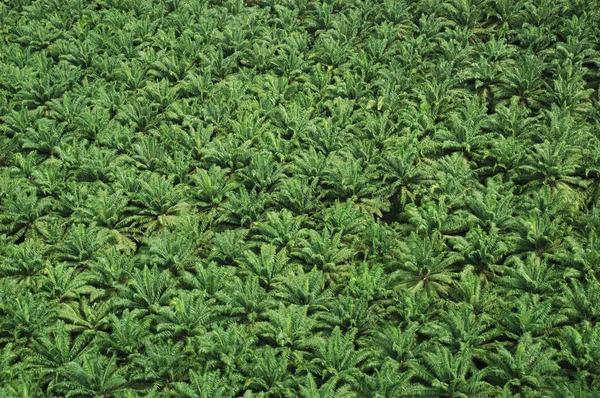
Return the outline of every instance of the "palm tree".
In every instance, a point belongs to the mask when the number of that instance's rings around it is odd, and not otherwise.
[[[524,294],[522,296],[514,298],[510,303],[506,302],[506,306],[511,305],[505,311],[498,315],[498,320],[501,327],[501,333],[509,339],[518,340],[525,336],[534,341],[547,341],[546,336],[552,336],[556,334],[556,327],[564,323],[568,320],[567,316],[558,312],[556,308],[556,304],[549,300],[545,301],[536,295]]]
[[[254,275],[250,275],[243,279],[237,278],[231,281],[230,289],[231,293],[225,298],[226,306],[224,310],[226,313],[242,322],[247,322],[252,327],[257,320],[264,319],[266,310],[276,307],[276,302],[265,290],[261,285],[258,276]]]
[[[321,233],[311,229],[306,231],[305,236],[307,237],[300,240],[300,244],[301,248],[291,253],[302,260],[306,264],[310,266],[316,266],[327,273],[330,278],[334,279],[338,276],[344,273],[344,269],[347,268],[347,262],[354,256],[355,251],[343,244],[341,240],[342,236],[341,232],[335,233],[331,232],[328,228],[324,228]]]
[[[98,334],[95,340],[102,349],[111,354],[116,355],[117,361],[119,366],[123,366],[130,359],[142,349],[145,340],[151,337],[150,327],[152,322],[152,317],[143,317],[143,311],[125,309],[119,317],[112,312],[108,317],[108,321],[110,328]]]
[[[257,337],[253,335],[248,327],[237,323],[233,323],[227,327],[220,326],[208,334],[205,338],[201,339],[201,345],[202,349],[199,353],[200,358],[196,359],[206,364],[207,369],[215,370],[220,369],[225,372],[225,376],[234,380],[241,369],[247,369],[247,365],[251,359],[253,353],[256,349]]]
[[[48,219],[52,202],[49,198],[39,198],[35,192],[28,192],[18,188],[13,191],[12,195],[8,196],[2,203],[2,211],[0,215],[0,231],[9,235],[12,241],[17,241],[28,237],[39,236],[44,221]]]
[[[507,260],[503,269],[503,274],[499,282],[500,286],[512,292],[520,291],[540,296],[554,292],[562,281],[565,274],[555,267],[552,262],[538,257],[534,253],[530,253],[524,261],[517,257],[512,257]]]
[[[188,193],[192,196],[191,204],[197,206],[203,211],[209,211],[212,209],[220,209],[226,197],[237,185],[227,176],[229,169],[223,169],[216,165],[212,165],[208,170],[198,169],[190,176],[190,185],[195,188]]]
[[[577,171],[581,166],[581,153],[580,148],[561,140],[562,141],[546,141],[533,145],[533,151],[527,154],[522,164],[518,169],[520,176],[516,181],[523,184],[526,191],[538,189],[545,185],[549,186],[552,193],[557,194],[562,193],[570,201],[576,203],[583,203],[582,193],[584,186],[584,181],[577,175]]]
[[[567,62],[560,69],[557,77],[553,82],[553,89],[549,94],[549,101],[554,104],[560,109],[575,114],[585,114],[591,107],[591,96],[593,89],[586,89],[587,85],[586,81],[584,80],[585,70],[582,66],[571,62]]]
[[[596,232],[592,230],[588,234],[574,235],[567,236],[564,240],[566,244],[564,249],[550,255],[549,259],[556,261],[562,266],[566,267],[565,274],[571,274],[592,281],[597,280],[600,275],[597,270],[597,264],[599,264],[600,259],[598,251],[594,248],[598,247],[598,236]]]
[[[528,53],[512,66],[506,68],[501,78],[501,84],[496,90],[495,97],[500,99],[500,104],[505,103],[516,97],[520,105],[534,109],[538,109],[543,106],[543,96],[545,93],[544,81],[542,76],[545,66],[543,62],[539,58],[532,54]]]
[[[300,357],[314,349],[318,340],[317,336],[312,333],[318,320],[313,317],[310,317],[308,313],[308,306],[298,306],[293,304],[287,307],[281,303],[277,309],[267,310],[266,314],[268,321],[256,323],[254,330],[260,337],[281,347],[290,347],[295,357]]]
[[[1,291],[0,310],[0,343],[15,342],[23,345],[29,340],[39,336],[56,321],[56,308],[53,302],[45,300],[41,297],[19,287],[14,287],[4,284]]]
[[[600,336],[600,329],[597,324],[589,327],[577,328],[569,325],[564,327],[560,332],[560,337],[557,341],[559,348],[557,356],[563,369],[567,368],[570,378],[584,386],[590,386],[600,375],[595,365],[600,361],[600,346],[598,343]]]
[[[327,165],[329,161],[329,157],[316,150],[314,146],[311,146],[305,150],[292,154],[291,162],[287,166],[287,171],[292,175],[305,178],[310,182],[315,180],[320,181],[327,175]],[[298,134],[305,133],[305,128],[301,129],[297,126]],[[309,118],[310,115],[302,116],[302,120]],[[295,122],[296,125],[302,122]],[[300,116],[296,116],[296,118],[301,118]],[[308,123],[308,120],[307,121],[301,123]]]
[[[461,253],[466,264],[473,266],[476,272],[480,274],[484,273],[493,275],[500,269],[499,264],[510,251],[510,247],[499,233],[499,229],[495,227],[490,228],[489,232],[484,231],[481,227],[471,228],[465,237],[458,236],[451,237],[450,241],[456,251]]]
[[[518,98],[514,97],[506,104],[501,104],[495,107],[494,112],[485,122],[483,126],[486,130],[497,131],[507,138],[528,138],[534,136],[537,124],[537,120],[531,114],[532,112],[530,108],[520,106]]]
[[[153,341],[146,339],[143,341],[144,349],[140,352],[132,354],[132,363],[134,367],[129,373],[131,380],[142,385],[152,385],[157,387],[162,391],[169,391],[171,388],[171,384],[187,379],[189,370],[189,363],[190,359],[189,355],[184,352],[183,343],[175,343],[171,341]],[[120,369],[129,370],[123,365]]]
[[[508,242],[513,239],[506,233],[513,230],[517,224],[515,220],[516,206],[516,198],[510,185],[502,184],[501,180],[497,178],[490,178],[487,182],[485,189],[472,191],[470,196],[466,201],[466,205],[468,209],[474,216],[473,221],[485,231],[490,231],[496,228],[498,229],[498,234],[503,233]]]
[[[186,348],[195,349],[191,344],[196,336],[201,336],[205,334],[215,326],[221,317],[217,312],[220,308],[215,305],[215,301],[208,299],[204,294],[193,292],[187,292],[173,299],[168,307],[164,307],[160,309],[157,317],[158,324],[156,328],[160,335],[165,336],[175,341],[182,341],[186,344]]]
[[[357,398],[356,392],[353,391],[352,385],[347,385],[337,386],[339,383],[334,378],[318,386],[315,377],[309,372],[305,379],[299,383],[300,397],[305,398]],[[372,393],[373,389],[367,392]]]
[[[404,392],[405,396],[418,397],[457,397],[480,396],[492,396],[498,393],[498,389],[484,379],[488,373],[484,370],[478,370],[474,367],[472,354],[469,349],[462,350],[454,354],[447,347],[435,344],[434,349],[423,353],[420,358],[410,361],[409,366],[414,375],[413,380],[417,380],[424,384],[425,388],[419,385],[407,388]]]
[[[447,198],[443,195],[439,200],[422,202],[418,207],[415,203],[410,203],[405,206],[405,213],[403,216],[411,226],[402,226],[405,228],[411,228],[413,232],[420,235],[429,233],[440,234],[443,236],[450,236],[458,234],[467,230],[469,223],[474,222],[474,217],[466,211],[458,209],[453,209],[452,203],[447,204]]]
[[[572,279],[567,283],[561,284],[561,295],[558,296],[558,301],[562,308],[562,312],[568,319],[570,324],[574,324],[581,321],[585,324],[593,324],[600,319],[600,302],[598,301],[600,297],[600,282],[596,280],[585,281],[583,282],[576,279]]]
[[[218,221],[246,227],[253,225],[257,221],[258,221],[266,206],[266,198],[253,190],[249,193],[245,188],[240,188],[236,191],[232,191],[226,194],[227,200],[223,206],[224,211]]]
[[[487,314],[478,314],[474,313],[474,308],[470,305],[465,303],[461,303],[449,309],[442,320],[431,322],[423,326],[418,333],[429,336],[430,339],[442,344],[453,352],[467,352],[474,360],[483,361],[487,352],[495,340],[501,335],[501,331],[493,325],[491,317]]]
[[[328,339],[322,339],[319,343],[315,353],[315,357],[311,362],[315,367],[315,373],[319,375],[323,381],[334,380],[338,382],[355,383],[361,374],[360,365],[366,360],[366,354],[363,350],[355,348],[354,341],[357,330],[352,328],[344,334],[339,327],[335,326]]]
[[[392,205],[395,209],[399,203],[402,207],[409,202],[414,202],[426,191],[425,186],[431,185],[434,181],[425,164],[419,160],[419,155],[420,147],[413,136],[409,139],[389,142],[398,144],[393,146],[383,153],[381,164],[383,182],[389,183],[394,190],[392,198]]]
[[[300,236],[305,230],[302,226],[307,220],[307,216],[296,216],[286,209],[284,209],[278,212],[272,211],[265,213],[265,220],[257,222],[254,227],[256,232],[252,238],[254,240],[267,242],[275,246],[279,249],[285,249],[289,251],[294,249]]]
[[[449,298],[453,303],[451,305],[456,305],[460,306],[464,303],[470,307],[475,315],[493,313],[494,309],[500,307],[501,300],[496,285],[491,284],[487,278],[482,278],[475,270],[473,266],[466,266],[461,272],[458,280],[455,281],[455,284],[449,292]]]
[[[269,152],[258,154],[252,158],[248,167],[239,171],[236,175],[240,180],[241,183],[249,190],[255,190],[263,192],[268,192],[273,190],[284,175],[281,167]]]
[[[28,365],[35,369],[41,376],[44,384],[49,382],[49,388],[59,380],[58,376],[63,368],[69,363],[76,360],[81,356],[91,349],[90,340],[86,335],[81,334],[73,338],[63,320],[59,320],[41,336],[33,340],[26,361]]]
[[[557,351],[541,341],[535,341],[529,333],[525,333],[519,339],[517,344],[512,347],[507,348],[499,344],[494,352],[490,352],[488,361],[489,365],[486,379],[495,384],[503,386],[505,392],[513,396],[517,394],[524,396],[543,396],[552,391],[552,385],[561,379],[560,367],[556,361]]]
[[[258,350],[252,361],[248,363],[248,367],[245,371],[246,375],[246,380],[244,384],[244,388],[248,388],[252,391],[257,392],[264,392],[266,396],[281,397],[289,396],[294,393],[294,381],[288,372],[290,351],[277,349],[267,346]]]
[[[323,224],[333,232],[343,234],[346,239],[356,238],[362,235],[366,226],[370,220],[370,217],[363,213],[354,201],[350,200],[343,202],[336,200],[331,206],[323,208],[317,216],[322,220]]]
[[[126,155],[124,158],[128,163],[133,165],[140,170],[146,170],[152,172],[159,172],[164,169],[165,165],[174,163],[169,152],[164,150],[165,144],[159,141],[158,137],[152,136],[141,136],[132,146],[131,155]]]
[[[128,382],[125,376],[127,373],[127,368],[118,366],[115,357],[108,358],[97,352],[85,353],[78,361],[69,362],[60,370],[61,380],[52,386],[52,391],[60,394],[64,394],[65,397],[88,397],[111,396],[122,391],[126,388]]]
[[[275,289],[277,297],[285,303],[307,307],[308,311],[311,315],[318,311],[325,310],[332,297],[332,291],[326,287],[327,279],[324,273],[315,267],[309,272],[305,273],[303,269],[299,269],[296,273],[288,278],[283,279],[281,283],[277,285]]]
[[[51,264],[46,267],[44,274],[40,282],[40,293],[44,293],[47,297],[52,299],[56,298],[60,302],[65,302],[71,300],[78,300],[84,295],[93,295],[97,293],[97,289],[89,285],[93,276],[88,271],[78,271],[76,267],[63,262],[55,264]]]
[[[186,270],[192,268],[196,259],[196,255],[198,251],[197,247],[202,245],[205,242],[199,241],[192,236],[183,233],[176,230],[172,231],[164,230],[160,233],[145,239],[143,244],[147,245],[147,251],[140,252],[140,260],[148,264],[155,265],[162,269],[169,269],[176,274],[180,274]]]
[[[82,297],[77,301],[73,301],[61,303],[57,310],[57,314],[60,319],[64,320],[67,328],[70,332],[93,336],[108,329],[109,318],[112,313],[114,313],[117,307],[114,299],[93,302],[86,297]]]
[[[181,277],[180,282],[183,289],[205,292],[209,297],[213,297],[221,301],[227,297],[227,289],[231,281],[235,279],[234,275],[231,268],[219,265],[215,262],[204,263],[202,262],[197,262],[193,270],[184,273]]]
[[[448,290],[456,276],[456,272],[453,265],[463,259],[460,254],[444,250],[444,242],[439,234],[434,234],[427,236],[420,236],[412,232],[407,241],[402,244],[402,251],[391,273],[392,283],[399,287],[404,287],[413,292],[423,292],[427,297],[438,296],[444,296],[448,294]]]
[[[155,231],[160,231],[164,226],[172,225],[181,219],[181,213],[186,211],[189,207],[188,203],[184,202],[184,197],[181,186],[173,187],[173,178],[164,178],[154,173],[139,179],[139,191],[131,193],[130,205],[127,210],[131,215],[123,219],[122,223],[128,226],[127,230],[134,238],[139,240],[141,234],[146,234]]]
[[[119,250],[118,247],[113,247],[100,253],[96,258],[89,262],[89,283],[99,289],[94,293],[97,295],[101,292],[103,297],[109,297],[117,293],[120,285],[126,285],[135,267],[135,262],[133,257]]]
[[[295,178],[288,178],[282,180],[278,185],[277,189],[273,194],[271,198],[279,207],[286,209],[298,216],[314,214],[318,208],[317,205],[325,195],[325,192],[318,193],[322,190],[318,184],[320,179],[316,178],[311,179],[309,183],[305,182],[301,179]]]
[[[534,253],[539,257],[543,257],[558,251],[563,243],[565,235],[569,232],[570,228],[566,226],[564,217],[553,215],[548,211],[541,211],[538,207],[531,210],[522,217],[517,218],[518,225],[517,230],[520,236],[515,241],[515,251],[523,257],[530,253]],[[549,209],[562,210],[563,208],[558,206],[554,206]]]
[[[375,314],[368,301],[365,297],[355,298],[347,296],[339,296],[333,299],[327,307],[327,311],[321,311],[315,315],[319,321],[316,328],[327,333],[336,328],[340,328],[344,332],[354,331],[358,336],[368,335],[376,323],[376,319]]]
[[[111,236],[106,229],[99,228],[93,224],[89,226],[82,224],[73,224],[62,243],[54,247],[55,257],[57,260],[86,265],[91,260],[101,251],[107,247],[110,241]]]
[[[162,307],[167,305],[176,292],[175,286],[171,283],[172,279],[168,270],[160,271],[156,265],[149,269],[146,265],[141,269],[135,269],[132,274],[131,278],[128,285],[119,287],[120,293],[117,303],[124,308],[138,308],[153,314],[157,314]]]
[[[407,361],[419,356],[420,353],[426,348],[426,344],[419,344],[417,332],[420,327],[417,323],[413,323],[404,328],[389,324],[376,329],[364,340],[364,344],[368,357],[366,364],[366,368],[373,368],[377,370],[389,370],[389,362],[393,361],[396,373],[407,370]]]
[[[360,392],[364,396],[368,395],[374,398],[389,398],[399,396],[405,396],[405,391],[414,391],[416,386],[410,383],[413,373],[409,370],[400,369],[399,365],[395,361],[390,358],[386,358],[381,366],[375,369],[375,373],[371,375],[364,374],[360,376],[358,381],[352,385],[352,389]]]
[[[232,377],[224,377],[219,370],[211,372],[199,372],[191,369],[189,373],[190,377],[189,382],[176,382],[172,383],[173,388],[177,394],[192,398],[210,398],[214,397],[233,398],[238,395],[237,391],[240,388],[235,385],[240,381],[233,382]]]
[[[109,230],[113,238],[121,249],[135,251],[136,245],[130,238],[126,236],[126,231],[123,222],[126,216],[126,210],[129,201],[122,190],[110,191],[106,189],[101,189],[94,195],[88,196],[82,206],[76,208],[72,217],[77,222],[88,224],[94,223],[98,226]]]
[[[24,242],[18,245],[6,243],[5,249],[2,253],[3,260],[0,261],[0,275],[4,278],[12,280],[20,284],[31,285],[38,285],[43,272],[48,262],[44,258],[45,247],[41,241],[37,239],[26,239]]]
[[[289,260],[286,249],[282,249],[278,251],[274,245],[265,244],[260,246],[260,254],[256,255],[253,251],[247,249],[244,253],[244,260],[240,260],[240,273],[243,275],[254,275],[258,277],[262,286],[269,291],[278,283],[289,268],[288,264]]]
[[[479,156],[489,144],[495,138],[493,133],[487,133],[481,130],[488,119],[486,105],[482,102],[478,100],[466,102],[465,106],[456,111],[452,112],[448,115],[448,123],[451,128],[445,128],[437,129],[432,137],[435,142],[439,142],[438,146],[439,150],[442,154],[448,154],[454,152],[460,152],[468,159],[472,159]]]

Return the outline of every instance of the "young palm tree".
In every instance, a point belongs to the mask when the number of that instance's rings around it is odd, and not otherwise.
[[[88,294],[93,296],[100,292],[90,285],[92,274],[86,271],[78,271],[76,267],[63,262],[60,263],[48,265],[40,282],[40,293],[51,299],[58,299],[59,302],[66,302],[72,300],[78,300],[83,296]]]
[[[314,178],[308,183],[298,178],[288,178],[282,180],[279,184],[277,189],[272,196],[272,200],[280,207],[288,210],[292,212],[297,216],[308,215],[315,213],[318,209],[317,205],[326,194],[319,185],[319,178]]]
[[[72,337],[63,321],[58,321],[53,327],[48,330],[44,334],[32,341],[29,354],[27,360],[28,366],[30,366],[38,372],[44,384],[48,383],[49,389],[59,380],[59,375],[62,369],[69,363],[76,360],[92,348],[89,337],[81,334],[74,338]]]
[[[201,372],[190,370],[189,374],[190,378],[189,382],[176,382],[172,383],[173,388],[177,394],[192,398],[210,398],[214,397],[233,398],[238,395],[239,386],[240,380],[233,381],[231,377],[227,378],[223,376],[219,370],[210,372]]]
[[[506,304],[512,306],[504,312],[499,314],[498,321],[501,327],[502,335],[514,340],[518,340],[526,335],[531,339],[547,342],[547,336],[552,336],[556,334],[556,328],[562,324],[565,324],[568,319],[566,315],[559,313],[556,309],[556,305],[549,300],[545,301],[538,296],[529,294],[525,294],[516,298],[510,303]]]
[[[330,380],[339,382],[354,383],[362,375],[358,366],[366,360],[366,354],[363,350],[355,348],[354,343],[355,336],[357,332],[356,329],[350,329],[345,335],[339,327],[335,327],[327,340],[322,339],[318,346],[315,354],[315,358],[311,361],[316,367],[315,373],[319,375],[323,381]]]
[[[288,264],[289,260],[286,249],[283,249],[278,251],[274,245],[261,245],[259,256],[249,249],[244,252],[244,260],[240,260],[240,275],[254,275],[258,277],[262,286],[269,291],[278,283],[289,268]]]
[[[83,224],[73,224],[61,244],[57,245],[54,249],[54,256],[57,260],[86,265],[91,260],[100,252],[106,248],[110,242],[111,237],[106,229],[99,228],[94,225],[87,226]]]
[[[600,319],[600,302],[598,301],[600,297],[600,282],[596,280],[584,281],[580,281],[576,279],[572,279],[567,283],[561,284],[561,294],[557,300],[563,308],[561,312],[568,318],[570,324],[574,324],[581,321],[585,324],[592,324],[596,322]]]
[[[21,239],[38,235],[39,236],[44,220],[48,219],[49,214],[52,201],[48,198],[41,198],[34,192],[28,192],[17,188],[13,193],[4,200],[2,204],[2,211],[0,214],[0,231],[9,235],[13,241],[17,241]]]
[[[506,68],[501,79],[501,84],[497,89],[495,93],[496,97],[501,99],[499,103],[506,103],[513,98],[517,98],[520,105],[534,109],[538,109],[543,106],[543,96],[545,93],[545,85],[542,76],[545,66],[542,60],[534,55],[530,53],[524,55],[520,61],[511,66]]]
[[[61,370],[61,380],[52,386],[52,391],[60,394],[64,394],[65,397],[86,397],[111,396],[125,390],[128,381],[125,376],[127,373],[127,368],[118,366],[115,357],[108,358],[97,352],[91,352],[84,355],[77,361],[73,361],[66,364]]]
[[[196,259],[196,255],[198,251],[197,247],[202,246],[204,242],[191,236],[178,231],[169,231],[163,230],[161,233],[144,239],[144,244],[147,245],[147,251],[145,250],[140,253],[140,260],[146,263],[157,266],[162,269],[169,269],[176,274],[180,274],[187,270],[192,268]]]
[[[566,272],[562,272],[549,261],[545,259],[541,259],[531,252],[524,261],[517,257],[512,257],[507,260],[503,269],[503,274],[498,284],[511,292],[520,291],[537,295],[545,295],[554,292],[567,274]]]
[[[305,230],[302,226],[307,220],[307,216],[296,216],[286,209],[281,210],[283,211],[277,212],[273,211],[265,213],[265,221],[258,221],[255,225],[256,234],[253,237],[254,240],[267,242],[275,246],[279,249],[285,249],[289,251],[295,248],[300,236]]]
[[[316,315],[319,321],[317,328],[327,333],[336,328],[340,328],[344,332],[348,332],[354,330],[358,336],[363,336],[369,334],[376,323],[376,319],[374,311],[369,307],[369,303],[365,297],[357,298],[341,296],[331,301],[327,307],[327,311],[321,311]]]
[[[472,266],[477,273],[493,275],[500,269],[499,264],[510,252],[510,247],[500,234],[498,228],[494,227],[490,228],[489,233],[487,233],[480,227],[478,226],[469,230],[465,237],[457,236],[450,239],[452,245],[464,258],[465,264]]]
[[[293,304],[287,307],[280,303],[279,307],[275,310],[268,310],[266,314],[268,321],[257,323],[254,330],[261,338],[273,343],[278,346],[291,348],[295,357],[304,355],[309,356],[311,351],[314,350],[319,339],[313,332],[317,322],[316,318],[308,316],[308,306],[297,306]]]
[[[171,341],[163,341],[159,340],[155,342],[145,338],[144,343],[144,350],[132,355],[133,369],[128,372],[129,379],[138,385],[147,386],[156,386],[159,391],[169,391],[171,388],[171,384],[185,380],[188,377],[190,356],[184,352],[183,343],[175,343]],[[123,366],[119,368],[128,371],[127,367]]]
[[[244,373],[247,374],[244,387],[254,392],[263,393],[267,396],[280,397],[289,396],[294,393],[294,380],[289,373],[288,369],[289,365],[289,351],[277,349],[267,346],[257,350],[256,355],[250,363]]]
[[[419,380],[424,386],[418,384],[405,390],[404,395],[412,397],[457,397],[480,396],[493,396],[498,393],[498,389],[484,379],[489,372],[482,370],[477,370],[473,364],[472,354],[469,349],[462,350],[454,354],[446,347],[441,345],[435,345],[434,349],[423,353],[420,358],[411,361],[409,366],[414,374],[413,380]]]
[[[128,285],[119,287],[120,293],[117,303],[124,308],[138,308],[153,314],[157,314],[162,306],[166,306],[175,294],[176,290],[173,284],[170,272],[167,270],[160,271],[156,265],[151,268],[144,266],[143,268],[134,270]]]
[[[64,321],[68,330],[74,333],[93,336],[108,329],[109,317],[118,308],[114,299],[104,301],[90,302],[92,301],[84,296],[77,301],[73,301],[61,303],[57,310],[58,317]]]
[[[126,209],[133,214],[125,218],[122,222],[126,225],[128,225],[128,229],[135,239],[139,239],[141,234],[147,234],[154,231],[159,231],[164,227],[175,223],[181,220],[181,213],[189,209],[188,203],[184,202],[184,197],[181,186],[173,187],[173,178],[164,178],[154,173],[139,180],[139,191],[131,194],[131,205]]]
[[[444,242],[439,234],[434,234],[427,236],[420,236],[412,232],[408,239],[403,245],[403,250],[391,273],[392,283],[399,287],[404,287],[413,292],[422,292],[429,297],[446,295],[456,276],[456,272],[453,265],[463,259],[460,254],[444,250]]]
[[[419,345],[417,332],[420,327],[417,323],[412,323],[405,328],[392,325],[386,325],[372,331],[371,335],[365,338],[363,342],[367,356],[366,368],[383,369],[390,365],[388,362],[393,361],[397,373],[407,370],[407,361],[419,356],[420,353],[425,349],[427,345],[422,343]]]
[[[590,327],[577,328],[572,326],[565,326],[560,333],[560,337],[557,341],[559,347],[558,356],[562,368],[568,370],[570,378],[575,380],[581,387],[586,386],[590,388],[600,375],[595,365],[600,361],[600,346],[598,343],[600,336],[600,329],[597,324]]]
[[[45,247],[41,241],[37,239],[26,239],[23,243],[18,245],[5,243],[5,249],[2,253],[3,260],[0,260],[0,276],[5,279],[13,281],[19,284],[30,285],[38,285],[44,270],[48,263],[44,257]]]
[[[108,322],[110,326],[107,330],[99,333],[95,340],[102,349],[111,354],[115,355],[120,366],[125,364],[136,354],[142,349],[145,340],[151,338],[150,326],[152,322],[152,317],[143,317],[143,311],[126,309],[119,317],[115,313],[110,313]]]
[[[336,386],[340,383],[333,379],[319,385],[317,383],[314,376],[309,372],[304,380],[299,382],[299,390],[302,398],[357,398],[356,392],[352,391],[354,387],[350,385]],[[373,393],[371,389],[368,393]]]
[[[582,193],[584,186],[584,181],[577,175],[577,171],[581,166],[581,152],[579,148],[561,140],[562,141],[545,141],[539,144],[535,144],[532,152],[527,155],[522,164],[518,169],[520,176],[516,181],[524,185],[524,190],[532,190],[539,189],[545,185],[549,186],[553,194],[563,193],[569,201],[576,203],[583,203]]]
[[[318,311],[325,310],[332,297],[332,291],[326,287],[327,279],[326,275],[315,267],[310,272],[305,273],[303,269],[299,269],[296,273],[288,278],[283,279],[281,283],[276,286],[276,296],[285,303],[307,307],[311,315]]]
[[[453,352],[468,352],[471,356],[473,360],[483,361],[487,353],[496,339],[502,335],[501,330],[493,325],[493,319],[487,314],[475,314],[470,304],[461,303],[454,307],[449,309],[442,321],[435,321],[423,326],[419,333],[426,335],[432,340],[442,344]]]
[[[215,305],[215,301],[208,299],[204,294],[192,292],[187,292],[173,299],[168,307],[164,307],[160,309],[157,317],[158,323],[156,329],[160,335],[176,341],[183,341],[186,345],[186,349],[194,349],[194,346],[191,345],[196,336],[201,336],[205,334],[215,326],[221,316],[216,312],[222,309]]]
[[[257,320],[264,319],[267,310],[276,307],[276,302],[265,290],[261,285],[258,276],[254,275],[247,275],[244,279],[236,278],[230,284],[230,292],[225,299],[226,305],[224,312],[243,323],[247,323],[252,327]]]
[[[34,295],[20,287],[13,287],[3,283],[1,292],[0,309],[0,343],[14,342],[22,344],[36,337],[41,336],[46,329],[56,321],[56,307],[53,303],[37,295]]]
[[[191,196],[190,204],[196,206],[202,211],[211,211],[211,209],[219,210],[228,193],[232,192],[236,185],[227,175],[229,170],[221,168],[213,164],[208,170],[198,169],[190,177],[190,184],[194,189],[189,192]]]
[[[556,362],[557,352],[542,341],[536,342],[529,333],[525,333],[519,339],[517,344],[513,347],[507,348],[499,344],[494,352],[490,352],[488,361],[489,365],[486,379],[497,385],[503,386],[505,392],[511,396],[518,394],[522,396],[544,396],[552,391],[552,383],[562,379],[560,365]]]

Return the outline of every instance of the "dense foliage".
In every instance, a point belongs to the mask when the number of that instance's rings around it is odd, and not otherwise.
[[[600,109],[600,6],[591,0],[159,0],[5,0],[0,3],[0,397],[598,397],[600,393]]]

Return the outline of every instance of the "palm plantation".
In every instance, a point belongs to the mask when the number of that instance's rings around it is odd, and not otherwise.
[[[600,389],[600,150],[600,8],[591,0],[499,0],[159,0],[6,0],[0,6],[0,397],[379,397],[596,397]]]

